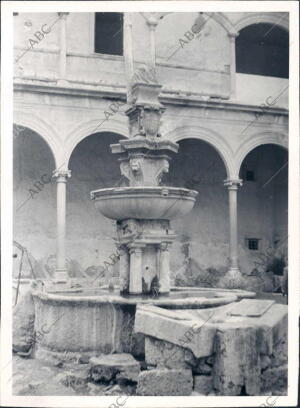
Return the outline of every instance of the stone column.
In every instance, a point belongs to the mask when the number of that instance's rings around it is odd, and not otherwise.
[[[159,252],[159,264],[160,276],[159,280],[160,286],[159,292],[162,293],[169,293],[170,291],[170,257],[168,245],[167,243],[163,243],[160,245]]]
[[[157,19],[153,16],[152,16],[147,19],[147,24],[149,28],[150,34],[150,48],[151,64],[154,70],[155,70],[156,64],[156,59],[155,52],[156,54],[155,37],[155,30],[158,23]]]
[[[66,264],[65,240],[66,232],[66,188],[67,178],[71,176],[71,170],[55,170],[52,176],[56,178],[57,188],[57,235],[56,264],[56,268],[54,280],[58,282],[67,282],[68,276]]]
[[[142,247],[134,246],[133,245],[130,249],[130,272],[129,293],[132,294],[141,294],[142,292]]]
[[[119,274],[120,286],[120,292],[123,293],[128,293],[129,291],[129,287],[130,275],[129,277],[130,271],[130,263],[129,250],[124,246],[123,246],[119,248],[120,258]]]
[[[67,53],[67,47],[66,26],[66,18],[69,13],[67,12],[59,12],[58,14],[60,18],[60,45],[59,66],[59,80],[61,81],[65,81],[66,79],[66,75]]]
[[[230,264],[229,273],[232,278],[237,278],[242,276],[239,270],[238,263],[238,235],[237,212],[237,195],[238,187],[242,185],[242,180],[238,179],[232,179],[230,180],[225,180],[223,185],[227,186],[229,194],[229,227],[230,225],[229,232],[229,249],[230,255],[229,253]]]
[[[231,59],[230,66],[230,86],[231,88],[230,93],[231,97],[235,97],[236,93],[236,57],[235,40],[237,35],[232,33],[230,35],[229,33],[230,45],[230,55]]]
[[[127,83],[130,84],[134,74],[133,57],[133,50],[132,27],[132,17],[131,13],[124,13],[124,28],[123,43],[125,70],[127,79]],[[130,102],[132,101],[131,86],[127,86],[127,101]]]

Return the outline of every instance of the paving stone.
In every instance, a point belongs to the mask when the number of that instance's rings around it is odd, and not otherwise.
[[[86,385],[90,377],[89,370],[89,366],[85,365],[71,364],[67,364],[64,368],[64,370],[56,376],[56,381],[57,381],[67,387],[70,387],[76,391],[82,390]]]
[[[131,354],[122,353],[118,354],[103,355],[98,357],[92,357],[90,360],[91,368],[90,373],[92,378],[96,381],[109,381],[114,379],[121,380],[137,382],[140,369],[140,364]]]
[[[193,386],[194,391],[199,393],[203,395],[207,395],[212,391],[213,387],[213,377],[210,375],[198,375],[194,376],[194,388]]]
[[[191,395],[193,387],[193,379],[191,370],[175,370],[177,369],[165,370],[156,369],[149,371],[144,371],[139,374],[137,389],[137,395],[146,396],[184,396]]]

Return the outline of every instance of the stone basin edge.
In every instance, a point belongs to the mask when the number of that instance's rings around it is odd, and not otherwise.
[[[176,308],[200,308],[218,306],[231,303],[237,301],[238,297],[234,295],[230,296],[226,296],[210,299],[199,298],[195,297],[186,299],[166,299],[160,300],[142,299],[136,299],[124,298],[118,295],[88,295],[80,296],[76,295],[72,296],[38,291],[33,291],[31,296],[39,298],[41,301],[45,302],[61,304],[76,304],[80,303],[85,304],[91,303],[98,304],[103,304],[130,305],[134,306],[138,304],[151,305],[161,307],[166,307],[179,306]]]
[[[134,187],[116,187],[104,188],[91,191],[90,194],[91,198],[94,199],[98,197],[113,195],[118,194],[122,195],[129,194],[138,194],[139,196],[143,194],[147,195],[152,194],[158,194],[163,197],[174,198],[171,196],[176,196],[175,198],[180,198],[180,196],[185,199],[189,198],[195,200],[198,194],[198,191],[179,187],[159,186],[149,186],[141,187],[138,186]],[[166,192],[166,195],[162,194]]]

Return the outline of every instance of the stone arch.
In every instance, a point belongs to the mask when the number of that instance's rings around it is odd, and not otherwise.
[[[220,12],[216,12],[215,14],[214,12],[214,20],[220,24],[222,26],[229,36],[236,36],[238,33],[236,29],[224,13]]]
[[[117,121],[112,119],[108,120],[101,124],[104,119],[93,119],[81,124],[74,129],[70,132],[66,139],[65,148],[65,162],[67,167],[72,153],[77,145],[84,139],[90,135],[96,133],[102,133],[107,132],[116,133],[124,137],[128,138],[129,135],[128,130],[128,126],[126,122]]]
[[[207,12],[203,13],[206,14],[213,19],[222,26],[229,36],[236,36],[237,34],[236,28],[233,25],[230,21],[225,15],[224,13],[220,12],[214,12],[212,13]],[[154,13],[152,14],[157,14],[156,17],[161,18],[157,21],[159,22],[164,19],[167,15],[175,13],[173,12],[168,12],[166,13]],[[143,13],[146,20],[150,20],[146,17],[146,13]]]
[[[261,145],[274,144],[282,147],[288,150],[287,139],[287,135],[283,133],[277,132],[264,132],[253,136],[249,138],[247,142],[241,145],[239,149],[236,151],[235,158],[235,164],[236,166],[235,173],[237,176],[240,172],[241,166],[244,160],[249,153],[257,147]]]
[[[176,128],[168,133],[165,137],[170,140],[176,142],[180,140],[191,138],[202,140],[206,142],[212,146],[218,152],[221,157],[225,167],[227,174],[227,178],[230,178],[234,176],[234,169],[233,165],[232,152],[230,146],[222,138],[219,134],[209,129],[197,126],[182,126],[181,128]]]
[[[273,13],[248,13],[236,22],[234,26],[237,32],[238,32],[245,27],[253,24],[262,23],[268,23],[276,25],[278,25],[287,31],[289,31],[289,23],[288,16],[283,16],[279,18]]]
[[[42,138],[47,144],[53,156],[56,168],[60,166],[61,164],[59,159],[61,154],[62,144],[56,131],[51,125],[46,122],[30,112],[30,114],[22,111],[14,111],[13,124],[25,127],[30,129],[42,137]]]

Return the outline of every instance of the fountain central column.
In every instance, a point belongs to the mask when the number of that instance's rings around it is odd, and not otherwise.
[[[156,81],[153,66],[146,73],[142,70],[136,70],[134,76],[136,81],[131,88],[131,97],[132,103],[126,113],[129,119],[129,138],[111,146],[112,153],[117,155],[123,180],[121,186],[116,188],[97,190],[91,193],[102,214],[117,221],[117,232],[116,245],[121,248],[120,271],[120,292],[123,294],[156,296],[170,293],[170,262],[169,249],[176,237],[170,226],[170,220],[187,213],[192,209],[197,192],[183,188],[165,186],[163,182],[164,176],[169,170],[169,162],[178,151],[178,144],[165,139],[159,133],[161,117],[165,109],[159,101],[160,86]],[[145,75],[150,79],[148,83],[141,82]]]
[[[135,246],[130,246],[129,253],[130,251],[130,270],[129,293],[131,294],[141,294],[142,292],[142,282],[141,278],[142,270],[142,246],[134,245]]]
[[[170,257],[168,244],[162,243],[159,248],[160,252],[160,269],[159,267],[160,275],[160,293],[168,293],[170,289]]]

